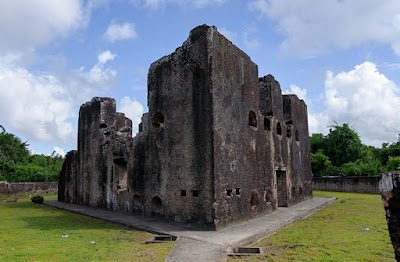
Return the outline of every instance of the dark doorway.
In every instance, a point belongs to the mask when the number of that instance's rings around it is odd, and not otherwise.
[[[288,197],[287,178],[286,171],[277,170],[276,172],[277,182],[277,189],[278,203],[278,207],[287,207],[288,205]]]

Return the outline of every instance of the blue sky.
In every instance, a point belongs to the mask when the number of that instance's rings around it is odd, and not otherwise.
[[[63,153],[76,148],[77,120],[80,105],[95,96],[114,97],[117,102],[117,109],[132,119],[135,131],[143,113],[147,111],[147,71],[151,63],[162,57],[171,53],[186,40],[191,29],[202,24],[215,25],[219,31],[250,56],[258,66],[260,76],[273,74],[285,93],[295,93],[308,104],[310,134],[318,132],[326,133],[334,123],[347,123],[358,132],[363,142],[370,145],[379,146],[383,143],[397,141],[400,130],[400,0],[297,0],[251,0],[247,1],[229,0],[81,0],[16,0],[0,2],[0,122],[7,130],[28,141],[33,152],[51,154],[54,150]]]

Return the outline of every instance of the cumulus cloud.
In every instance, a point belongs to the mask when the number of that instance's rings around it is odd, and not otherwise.
[[[144,107],[143,106],[140,102],[133,100],[130,97],[126,96],[121,99],[121,100],[119,104],[119,108],[118,111],[124,113],[126,117],[127,117],[132,120],[132,133],[133,135],[137,133],[138,131],[138,126],[141,121],[141,117],[142,117],[144,111]]]
[[[136,38],[138,35],[136,31],[135,30],[135,24],[131,23],[121,23],[111,22],[103,36],[106,40],[110,42],[114,42],[119,40],[132,39]]]
[[[14,68],[0,67],[0,84],[1,88],[0,97],[0,110],[2,113],[0,117],[0,121],[10,127],[14,130],[24,134],[28,133],[28,137],[34,138],[44,141],[61,140],[65,142],[65,140],[72,137],[72,124],[66,120],[72,116],[72,103],[65,98],[68,97],[67,91],[59,81],[54,77],[50,75],[35,75],[23,68]]]
[[[283,90],[282,93],[285,94],[294,94],[298,96],[298,98],[303,100],[306,101],[307,90],[301,88],[296,85],[291,84],[289,89]]]
[[[53,148],[53,153],[55,153],[55,154],[60,156],[65,157],[66,153],[65,152],[62,148],[56,146],[54,147]]]
[[[399,87],[380,72],[375,64],[370,62],[364,62],[348,72],[342,72],[335,74],[330,71],[326,72],[324,103],[325,107],[325,111],[310,116],[310,132],[320,132],[327,129],[327,125],[331,125],[337,122],[338,124],[347,123],[357,131],[363,142],[375,146],[379,146],[384,142],[391,142],[396,141],[400,132],[400,118],[397,111],[400,107],[400,98]]]
[[[98,55],[98,63],[93,66],[88,73],[83,72],[81,75],[83,77],[90,83],[97,84],[98,86],[102,86],[105,84],[109,84],[111,80],[112,82],[117,75],[117,71],[111,68],[105,67],[105,64],[109,61],[113,61],[116,56],[117,55],[113,54],[108,50],[103,52]],[[82,73],[82,68],[81,71]]]
[[[33,0],[29,1],[1,1],[0,6],[0,33],[1,37],[0,46],[0,55],[13,51],[23,51],[46,44],[57,37],[64,36],[71,31],[77,28],[83,24],[85,20],[85,10],[83,6],[82,1],[78,0]]]
[[[192,6],[196,8],[204,8],[210,6],[216,5],[220,5],[226,2],[228,0],[195,0],[191,1],[183,0],[132,0],[131,2],[137,6],[144,7],[152,9],[157,9],[165,6],[168,4],[177,4],[183,6],[191,5]]]
[[[276,28],[285,38],[281,45],[282,50],[286,52],[297,52],[299,55],[310,56],[329,51],[332,48],[349,48],[354,47],[366,42],[375,42],[389,44],[397,54],[400,55],[400,2],[396,0],[386,0],[383,5],[382,1],[370,0],[340,1],[336,0],[312,1],[270,0],[252,0],[249,4],[250,9],[257,13],[261,16],[277,24]]]
[[[89,70],[81,69],[77,71],[68,72],[62,76],[32,72],[22,67],[14,65],[0,63],[0,113],[0,122],[15,132],[24,136],[29,140],[36,140],[44,142],[65,143],[75,144],[76,131],[74,129],[71,121],[76,118],[76,110],[81,104],[100,92],[99,87],[109,88],[117,73],[114,69],[104,66],[109,61],[116,56],[109,51],[106,51],[99,54],[97,63]]]

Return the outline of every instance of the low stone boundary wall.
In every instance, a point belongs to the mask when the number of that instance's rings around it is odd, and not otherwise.
[[[17,194],[22,193],[30,192],[45,191],[52,191],[57,192],[58,182],[35,182],[13,183],[9,183],[4,181],[0,181],[0,197],[3,196],[8,196]]]
[[[379,187],[379,183],[380,177],[313,177],[313,190],[327,191],[348,192],[361,193],[380,194]]]

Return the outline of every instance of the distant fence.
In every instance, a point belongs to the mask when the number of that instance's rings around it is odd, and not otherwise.
[[[0,197],[3,196],[8,196],[23,193],[42,191],[52,191],[56,192],[58,187],[58,182],[35,182],[13,183],[9,183],[4,181],[0,181]]]
[[[380,176],[375,177],[313,177],[313,190],[330,191],[344,192],[367,193],[376,194],[380,194],[379,189],[379,184]]]

